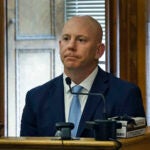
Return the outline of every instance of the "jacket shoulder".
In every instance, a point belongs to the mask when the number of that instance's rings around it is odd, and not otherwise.
[[[45,90],[45,92],[58,85],[59,83],[60,85],[63,81],[63,76],[61,75],[57,77],[41,85],[35,87],[29,90],[27,93],[39,93],[39,94],[44,92]]]

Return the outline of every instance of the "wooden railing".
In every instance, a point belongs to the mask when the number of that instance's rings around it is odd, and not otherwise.
[[[117,142],[113,141],[97,141],[91,138],[82,138],[78,140],[59,140],[53,137],[1,137],[0,140],[0,150],[25,150],[85,150],[83,149],[88,150],[117,150],[119,146],[119,145]],[[146,131],[145,135],[140,136],[132,138],[124,139],[119,139],[117,140],[121,143],[121,147],[120,150],[149,150],[150,148],[150,127],[148,127]]]

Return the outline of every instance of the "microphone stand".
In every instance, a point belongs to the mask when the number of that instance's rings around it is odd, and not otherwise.
[[[71,80],[68,76],[66,79],[66,83],[69,87],[70,92],[71,94],[80,95],[86,95],[99,96],[102,98],[104,106],[103,108],[103,115],[104,119],[107,119],[106,107],[105,106],[106,106],[105,102],[105,98],[103,94],[101,93],[84,93],[78,92],[80,93],[74,92],[72,91],[71,84]]]
[[[114,120],[108,120],[107,117],[106,109],[105,98],[103,94],[101,93],[78,93],[72,92],[71,84],[71,80],[68,76],[66,79],[66,83],[69,87],[71,94],[83,95],[87,95],[100,96],[102,98],[104,106],[103,109],[103,114],[104,119],[102,120],[100,119],[92,121],[87,121],[86,124],[88,129],[91,129],[91,127],[94,131],[95,139],[98,140],[103,140],[103,141],[105,140],[116,139],[116,129],[123,127],[121,123],[118,123]]]

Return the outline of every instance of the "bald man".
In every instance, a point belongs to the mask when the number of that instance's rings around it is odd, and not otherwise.
[[[75,136],[78,137],[92,137],[94,136],[92,131],[86,128],[86,121],[92,121],[98,119],[103,119],[104,115],[104,106],[106,110],[107,117],[110,117],[128,115],[134,117],[140,116],[143,117],[145,116],[140,89],[135,85],[126,81],[117,78],[110,73],[104,71],[98,66],[98,62],[99,58],[103,55],[105,47],[102,41],[102,35],[103,35],[101,26],[96,20],[89,16],[74,16],[64,25],[59,43],[60,51],[60,55],[62,62],[64,66],[64,71],[61,75],[46,83],[40,86],[34,88],[27,92],[26,99],[26,103],[23,112],[21,123],[21,136],[54,136],[56,132],[55,124],[58,122],[68,122],[69,115],[71,102],[73,97],[67,84],[65,80],[68,76],[71,80],[71,87],[78,85],[82,86],[81,93],[101,93],[105,98],[105,107],[104,104],[104,100],[102,96],[86,95],[80,95],[79,98],[81,109],[81,113],[82,113],[80,118],[77,132]]]

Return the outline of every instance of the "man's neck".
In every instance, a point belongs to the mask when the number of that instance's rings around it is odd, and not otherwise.
[[[70,77],[73,82],[77,84],[79,84],[89,76],[94,70],[97,66],[94,67],[88,70],[72,70],[74,69],[70,70],[64,70],[65,74],[69,77]]]

